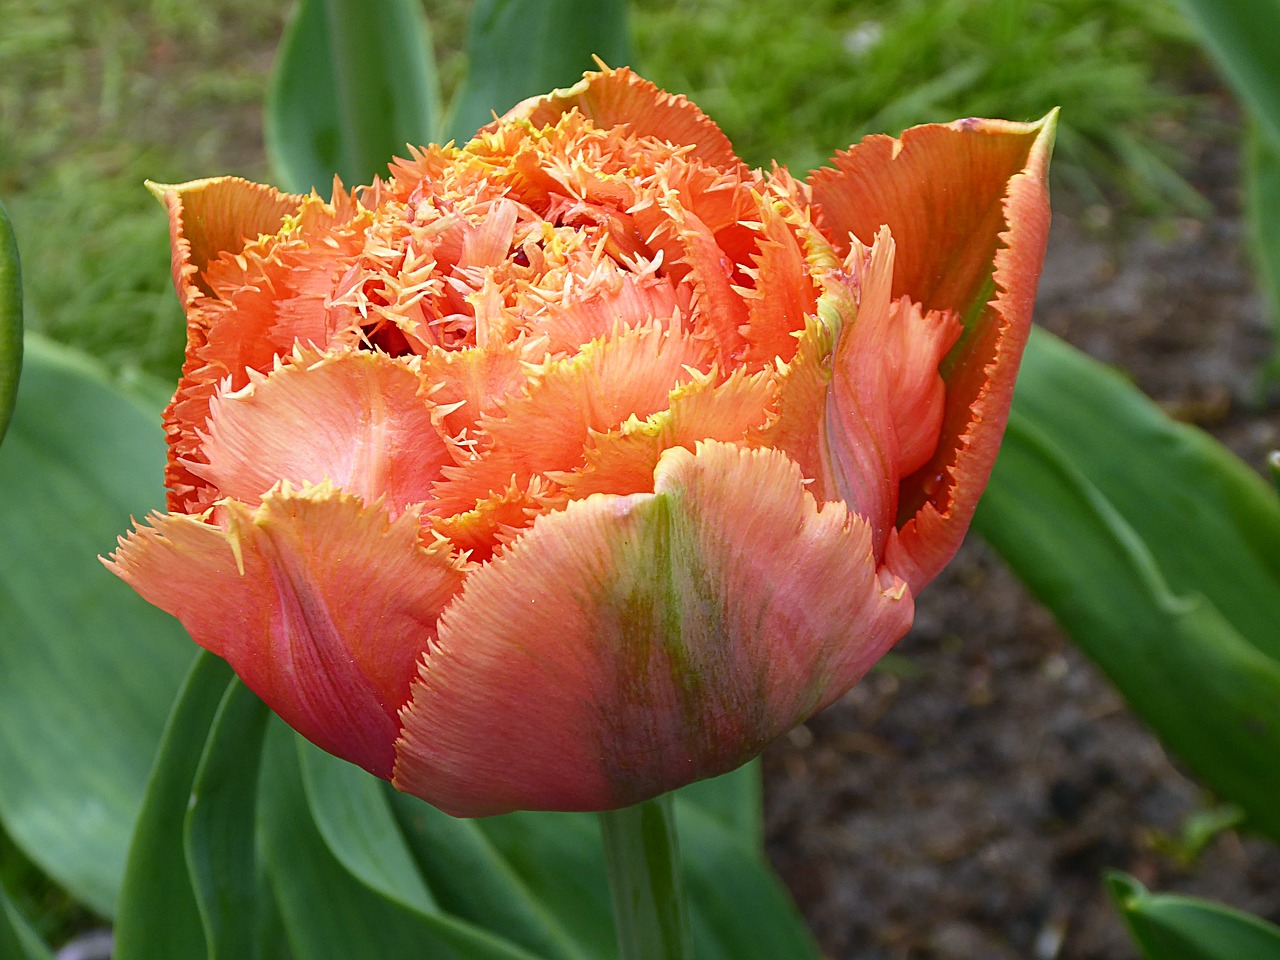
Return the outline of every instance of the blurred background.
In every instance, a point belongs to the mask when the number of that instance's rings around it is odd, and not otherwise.
[[[686,94],[722,125],[748,163],[783,162],[800,175],[868,132],[897,132],[909,124],[981,115],[1028,121],[1063,107],[1053,172],[1054,228],[1036,316],[1039,323],[1130,376],[1173,417],[1204,426],[1259,471],[1266,451],[1280,445],[1280,399],[1258,379],[1270,346],[1269,320],[1248,260],[1240,190],[1242,113],[1171,1],[1151,0],[819,0],[796,6],[739,0],[634,0],[631,16],[635,68],[665,89]],[[922,598],[915,630],[866,683],[766,754],[768,852],[832,958],[1103,960],[1136,956],[1098,880],[1103,868],[1120,868],[1163,890],[1194,892],[1280,921],[1280,851],[1234,832],[1235,815],[1185,778],[1115,692],[983,544],[973,537],[954,565]],[[6,0],[0,40],[0,188],[22,246],[28,327],[97,356],[122,380],[171,384],[180,367],[185,332],[169,280],[167,222],[142,180],[174,182],[226,172],[269,181],[262,134],[262,99],[288,7],[250,0]],[[47,882],[0,836],[0,873],[51,942],[96,920]],[[446,97],[463,72],[467,0],[425,0]]]

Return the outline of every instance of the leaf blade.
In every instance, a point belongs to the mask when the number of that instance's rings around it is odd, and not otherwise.
[[[0,443],[3,440],[13,415],[22,361],[22,289],[19,251],[10,219],[4,205],[0,202]]]
[[[1236,960],[1247,957],[1251,960],[1280,960],[1280,928],[1257,917],[1210,901],[1185,896],[1153,894],[1127,873],[1111,872],[1106,879],[1109,893],[1147,960]]]
[[[1272,563],[1280,553],[1280,536],[1271,541],[1277,507],[1262,481],[1197,431],[1166,421],[1144,397],[1093,362],[1042,334],[1033,340],[1027,382],[1020,385],[1003,451],[974,523],[1168,745],[1214,789],[1243,807],[1255,828],[1280,838],[1280,813],[1274,803],[1280,784],[1274,758],[1280,750],[1280,664],[1272,648],[1276,640],[1262,623],[1280,591]],[[1241,581],[1256,589],[1248,609],[1236,609]],[[1143,451],[1144,458],[1117,458],[1108,451]]]
[[[301,0],[287,29],[272,72],[264,114],[264,131],[268,155],[282,185],[291,192],[327,191],[336,173],[349,185],[369,183],[375,175],[384,173],[391,157],[404,154],[406,143],[421,144],[432,138],[440,111],[438,83],[426,22],[419,5],[411,0],[387,0],[373,5],[354,0]]]
[[[205,957],[207,943],[194,889],[188,872],[182,839],[188,802],[211,725],[234,677],[226,663],[209,653],[199,654],[174,705],[164,733],[131,844],[122,887],[115,936],[114,956],[121,960],[160,960],[167,957]]]
[[[467,40],[469,70],[450,110],[448,137],[462,141],[469,140],[476,130],[523,99],[576,83],[582,72],[593,68],[593,55],[612,65],[624,65],[630,61],[630,44],[627,23],[627,4],[622,0],[478,0],[473,9]]]
[[[203,927],[209,960],[252,960],[265,955],[257,938],[263,926],[258,909],[261,877],[255,847],[257,781],[262,747],[269,710],[239,679],[233,679],[219,703],[192,782],[182,829],[182,844],[193,894]]]
[[[135,517],[161,502],[164,447],[157,408],[115,389],[99,367],[73,352],[29,336],[16,416],[0,456],[0,621],[5,626],[0,651],[0,817],[8,833],[32,860],[76,896],[106,916],[113,914],[133,826],[172,699],[195,651],[176,621],[142,601],[95,559]]]

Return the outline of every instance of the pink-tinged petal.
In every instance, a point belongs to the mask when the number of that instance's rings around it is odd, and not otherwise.
[[[963,327],[954,313],[943,311],[931,311],[926,314],[905,296],[892,302],[889,318],[882,331],[883,340],[871,349],[881,353],[877,373],[883,378],[897,449],[897,474],[904,478],[926,465],[935,452],[945,410],[946,384],[939,371],[945,357],[961,335]],[[862,368],[873,362],[864,357],[856,361]]]
[[[583,464],[584,449],[592,434],[611,431],[634,415],[642,418],[667,407],[671,390],[709,368],[706,344],[686,329],[654,321],[638,329],[621,329],[613,336],[592,342],[571,358],[549,361],[533,374],[525,394],[506,398],[502,417],[483,417],[480,426],[482,444],[478,444],[472,459],[443,469],[444,479],[435,487],[438,514],[469,511],[477,502],[514,485],[524,490],[535,475],[576,469]]]
[[[946,388],[938,367],[961,333],[961,326],[953,314],[933,311],[925,315],[905,297],[891,302],[889,295],[895,265],[893,241],[885,227],[869,252],[856,240],[850,258],[856,266],[851,276],[858,289],[856,317],[841,326],[834,353],[832,379],[826,390],[826,403],[821,435],[827,446],[828,490],[837,493],[853,511],[869,519],[876,532],[876,556],[880,557],[898,512],[899,490],[902,479],[927,463],[935,452],[943,418]],[[831,282],[845,282],[842,274]]]
[[[888,225],[898,246],[892,296],[908,296],[925,310],[953,311],[964,320],[965,332],[941,368],[948,389],[940,437],[933,458],[901,484],[896,533],[891,534],[886,560],[917,591],[940,571],[962,540],[995,459],[1006,421],[1019,360],[1025,343],[1049,226],[1047,172],[1055,125],[1052,115],[1033,125],[974,119],[907,130],[899,140],[872,136],[836,160],[836,169],[817,171],[811,178],[814,199],[833,242],[847,246],[850,233],[866,243],[882,225]]]
[[[931,461],[904,482],[899,512],[899,528],[891,537],[885,561],[917,590],[936,576],[955,553],[963,539],[995,461],[1008,417],[1017,371],[1029,332],[1036,288],[1047,242],[1049,226],[1048,165],[1053,142],[1054,116],[1045,121],[1023,169],[1012,178],[1002,205],[1005,227],[1000,236],[1002,247],[995,253],[994,296],[976,323],[966,322],[966,332],[942,367],[948,394],[938,449]]]
[[[678,145],[691,145],[693,155],[706,162],[723,167],[740,165],[731,143],[714,122],[683,96],[669,94],[625,68],[584,73],[584,79],[574,86],[523,101],[484,131],[511,120],[526,119],[537,128],[555,124],[561,116],[575,108],[603,130],[625,123],[634,136],[649,136]]]
[[[887,230],[881,230],[869,251],[856,242],[851,255],[855,271],[852,277],[832,277],[827,301],[837,297],[846,304],[856,299],[856,308],[838,308],[840,320],[820,433],[824,449],[822,482],[824,495],[841,499],[851,511],[867,520],[873,533],[875,557],[879,560],[895,516],[898,496],[897,446],[884,371],[886,358],[880,355],[891,314],[890,288],[893,280],[895,246]],[[847,293],[840,289],[846,282],[852,287]]]
[[[354,351],[328,355],[300,348],[291,360],[268,375],[253,373],[249,387],[216,396],[210,406],[208,434],[200,449],[206,463],[188,463],[189,470],[216,486],[219,497],[233,498],[253,507],[281,479],[298,486],[329,480],[345,492],[359,496],[367,505],[382,500],[394,519],[409,505],[429,500],[442,466],[453,461],[433,423],[428,403],[419,395],[420,379],[410,363],[372,352]]]
[[[301,195],[284,194],[271,187],[235,177],[219,177],[173,185],[148,182],[148,186],[164,205],[169,214],[174,285],[183,304],[188,306],[197,296],[211,293],[202,272],[224,253],[238,254],[249,241],[279,232],[286,216],[296,212],[303,199]]]
[[[651,273],[640,275],[618,273],[614,283],[593,289],[587,297],[566,302],[550,302],[530,327],[548,338],[547,349],[554,354],[575,350],[592,340],[607,336],[618,326],[637,327],[656,318],[671,317],[686,310],[689,305],[668,278]]]
[[[794,463],[778,452],[713,442],[666,452],[659,465],[652,494],[590,497],[541,518],[501,556],[470,575],[460,597],[447,609],[403,712],[393,783],[455,815],[478,816],[518,809],[591,810],[623,806],[740,765],[778,736],[842,694],[908,629],[914,604],[904,584],[875,566],[868,527],[838,503],[817,505]]]
[[[529,374],[524,365],[526,341],[518,339],[507,343],[499,343],[483,349],[477,347],[454,350],[435,348],[422,355],[420,371],[423,388],[434,409],[434,415],[441,429],[457,442],[466,444],[485,415],[497,415],[506,396],[522,392],[529,382]]]
[[[326,486],[270,493],[256,510],[230,500],[224,505],[222,523],[180,515],[154,515],[123,539],[107,566],[133,586],[146,600],[178,617],[197,643],[228,661],[239,676],[286,721],[320,747],[387,779],[392,772],[398,709],[406,702],[417,661],[435,639],[438,615],[462,585],[463,573],[444,544],[421,545],[418,518],[410,512],[391,522],[382,510]]]

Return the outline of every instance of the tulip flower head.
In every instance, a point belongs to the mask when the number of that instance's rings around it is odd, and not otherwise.
[[[625,806],[735,767],[848,690],[910,627],[914,597],[959,547],[996,455],[1027,330],[1049,222],[1045,179],[1053,125],[968,120],[867,139],[806,180],[746,168],[720,130],[691,104],[622,69],[589,74],[579,85],[522,103],[464,145],[415,149],[370,187],[302,197],[230,177],[155,188],[170,211],[175,284],[186,311],[189,339],[182,379],[167,412],[169,506],[123,537],[108,566],[220,656],[285,720],[317,744],[455,815],[487,815],[517,809],[597,810]]]

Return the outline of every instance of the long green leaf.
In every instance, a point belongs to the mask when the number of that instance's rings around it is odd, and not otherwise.
[[[297,192],[314,188],[326,194],[336,173],[349,185],[367,183],[383,172],[392,157],[406,154],[406,144],[423,144],[432,138],[440,114],[438,86],[426,22],[418,0],[380,0],[376,4],[355,0],[300,0],[279,50],[267,96],[264,119],[267,151],[282,187]]]
[[[727,774],[693,783],[681,789],[677,794],[682,801],[698,808],[705,814],[716,820],[748,848],[757,851],[763,858],[763,819],[761,765],[758,759]]]
[[[376,892],[410,910],[425,913],[439,913],[439,908],[418,871],[390,807],[381,782],[360,768],[326,753],[303,739],[298,737],[299,758],[309,806],[318,829],[336,858],[355,876]]]
[[[576,83],[584,71],[593,69],[593,55],[616,67],[628,64],[630,55],[626,0],[476,0],[470,23],[467,47],[469,68],[449,114],[448,136],[465,142],[478,128],[526,98]]]
[[[183,845],[192,888],[203,925],[209,960],[254,960],[260,956],[272,960],[279,952],[262,949],[259,940],[263,925],[259,912],[265,878],[258,862],[255,843],[257,781],[262,744],[269,711],[259,698],[236,679],[228,686],[214,718],[185,806]]]
[[[0,957],[15,960],[54,960],[53,955],[11,900],[4,888],[0,885]]]
[[[975,523],[1163,739],[1218,792],[1242,806],[1254,827],[1280,839],[1280,765],[1280,661],[1274,627],[1280,612],[1280,506],[1263,482],[1201,432],[1169,421],[1119,377],[1046,335],[1037,335],[1030,350],[1002,452]]]
[[[1257,122],[1250,124],[1247,136],[1244,172],[1244,189],[1250,234],[1250,249],[1256,265],[1258,280],[1270,308],[1274,334],[1271,362],[1262,375],[1271,379],[1280,378],[1280,139],[1267,137]]]
[[[203,750],[216,715],[234,675],[226,663],[210,653],[199,654],[173,708],[154,767],[131,846],[120,899],[114,956],[118,960],[164,960],[175,957],[198,959],[207,955],[204,927],[184,854],[184,821]]]
[[[562,919],[530,889],[475,821],[452,818],[418,799],[388,788],[390,802],[421,874],[442,908],[455,916],[481,926],[537,954],[558,960],[586,960],[597,955],[583,949],[566,931]]]
[[[1110,873],[1106,879],[1110,893],[1147,960],[1280,960],[1280,928],[1257,917],[1209,901],[1185,896],[1153,894],[1134,878],[1122,873]]]
[[[690,899],[694,939],[700,960],[735,960],[767,960],[784,956],[790,960],[817,960],[821,954],[789,895],[763,857],[700,807],[677,798],[677,814],[686,885]]]
[[[428,915],[385,896],[359,879],[336,857],[317,826],[308,802],[295,736],[280,723],[272,723],[268,729],[260,797],[260,823],[272,884],[295,960],[348,960],[353,957],[421,956],[439,960],[542,960],[483,930],[442,914]]]
[[[1274,143],[1280,144],[1280,58],[1276,54],[1276,38],[1280,36],[1280,2],[1269,0],[1179,0],[1179,4],[1198,29],[1205,45],[1244,103],[1250,107],[1266,128]]]
[[[0,726],[0,814],[6,831],[34,862],[80,899],[106,915],[113,913],[132,831],[167,712],[195,650],[177,622],[144,602],[96,560],[135,517],[162,503],[164,447],[157,408],[114,389],[100,369],[78,355],[29,336],[15,416],[0,455]]]
[[[4,205],[0,202],[0,442],[2,442],[13,414],[22,360],[22,294],[19,252],[10,220]]]

